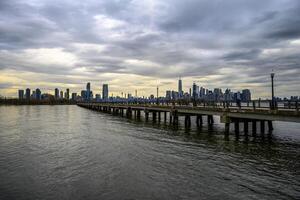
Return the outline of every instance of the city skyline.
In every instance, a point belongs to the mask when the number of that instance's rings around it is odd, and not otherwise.
[[[101,87],[99,92],[94,92],[99,90],[94,90],[90,82],[86,83],[86,90],[82,89],[80,92],[76,91],[71,91],[71,94],[69,88],[65,89],[65,92],[55,87],[53,95],[52,92],[48,92],[42,93],[39,87],[31,92],[31,88],[21,89],[17,91],[18,95],[18,99],[28,99],[26,100],[35,99],[39,100],[44,99],[48,99],[52,95],[56,99],[70,99],[78,101],[90,101],[95,100],[97,101],[101,99],[106,100],[113,98],[123,98],[127,99],[138,98],[146,98],[152,99],[157,98],[163,98],[166,100],[171,100],[188,99],[214,101],[237,101],[238,99],[244,102],[248,102],[252,100],[259,99],[264,99],[262,98],[253,98],[253,95],[249,89],[245,88],[235,91],[230,88],[207,88],[203,86],[198,85],[194,81],[192,86],[187,90],[183,90],[183,81],[181,77],[179,77],[178,82],[178,90],[171,90],[161,91],[158,85],[156,86],[157,96],[151,94],[139,96],[137,90],[134,91],[134,95],[130,92],[123,92],[114,95],[109,89],[109,84],[105,83]],[[284,99],[298,100],[300,96],[292,95],[288,97],[284,97],[274,96],[274,98],[279,100]],[[165,95],[160,95],[158,92],[160,91],[160,93],[164,92]],[[273,99],[268,97],[267,100]]]
[[[17,97],[16,91],[20,88],[38,88],[49,93],[55,87],[79,92],[88,81],[93,85],[108,83],[110,87],[110,94],[133,93],[137,90],[140,95],[156,94],[156,85],[160,86],[160,96],[168,89],[177,90],[177,85],[173,82],[179,76],[184,77],[184,83],[183,90],[187,90],[187,85],[192,85],[194,81],[209,88],[230,88],[236,91],[245,88],[251,89],[254,98],[268,98],[270,94],[270,74],[274,69],[275,75],[275,95],[281,97],[295,95],[299,95],[300,73],[300,64],[299,60],[300,48],[299,13],[300,5],[299,1],[293,0],[239,1],[233,0],[228,3],[208,1],[209,0],[198,1],[192,0],[187,2],[166,0],[138,1],[90,1],[78,2],[62,0],[54,3],[49,0],[40,1],[34,0],[27,1],[13,0],[0,2],[0,32],[1,36],[0,45],[0,96]]]

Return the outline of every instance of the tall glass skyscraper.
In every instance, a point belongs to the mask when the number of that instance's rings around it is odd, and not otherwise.
[[[86,88],[86,99],[89,100],[91,99],[91,89],[90,82],[88,82]]]
[[[19,99],[23,99],[24,97],[24,90],[19,90],[18,95],[19,93],[18,97],[19,95]]]
[[[108,84],[103,84],[102,93],[102,98],[104,99],[108,99],[108,95],[109,93],[108,88]]]
[[[30,99],[31,91],[28,87],[26,90],[26,99],[29,100]]]
[[[178,91],[179,97],[182,97],[183,95],[182,87],[182,83],[181,76],[178,81]]]
[[[55,99],[59,99],[59,89],[57,88],[55,88]]]

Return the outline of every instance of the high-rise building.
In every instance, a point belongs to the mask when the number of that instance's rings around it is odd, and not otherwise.
[[[167,100],[171,100],[172,95],[171,97],[172,94],[170,90],[166,91],[166,98]]]
[[[63,91],[60,91],[60,98],[63,99],[64,93]]]
[[[198,89],[199,87],[195,84],[197,83],[193,83],[192,90],[192,95],[194,99],[197,99],[198,95]]]
[[[75,101],[77,97],[77,93],[72,93],[72,100]]]
[[[251,93],[249,89],[244,89],[243,91],[242,89],[241,99],[242,101],[247,102],[251,101]]]
[[[38,87],[35,92],[35,99],[40,100],[41,100],[41,91]]]
[[[86,99],[86,90],[82,90],[81,93],[81,97],[82,99]]]
[[[171,91],[171,96],[173,100],[177,100],[179,96],[178,92],[176,91]]]
[[[19,99],[24,99],[24,90],[19,90],[18,93]]]
[[[97,101],[99,101],[101,99],[101,95],[100,94],[96,94],[95,96]]]
[[[90,82],[88,82],[86,88],[86,99],[89,100],[91,99],[91,89]]]
[[[69,99],[70,95],[69,97],[70,91],[68,87],[66,90],[66,95],[65,97],[68,101]]]
[[[37,91],[33,90],[31,95],[31,99],[36,99],[36,92]]]
[[[26,90],[26,99],[29,100],[30,100],[31,92],[31,91],[28,87]]]
[[[214,88],[214,93],[213,91],[214,95],[214,101],[219,101],[222,94],[222,90],[219,88]]]
[[[57,88],[55,88],[55,99],[59,99],[59,89]]]
[[[108,85],[109,84],[103,84],[102,93],[102,98],[104,99],[108,99],[109,94]]]
[[[201,87],[200,86],[200,91],[199,95],[200,97],[204,97],[205,95],[205,88]]]
[[[179,97],[181,98],[183,95],[182,85],[182,81],[181,78],[179,78],[178,83],[178,89]]]

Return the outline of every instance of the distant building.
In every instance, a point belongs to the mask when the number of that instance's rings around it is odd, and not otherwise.
[[[109,84],[103,84],[102,91],[102,98],[104,99],[108,99],[109,94],[108,85]]]
[[[201,87],[200,86],[199,97],[201,97],[201,98],[205,96],[205,88]]]
[[[66,94],[65,97],[68,101],[70,97],[70,91],[68,87],[66,90]]]
[[[55,99],[59,99],[59,89],[57,88],[55,88]]]
[[[171,91],[171,96],[173,100],[177,100],[179,96],[179,93],[175,91]]]
[[[243,102],[247,102],[251,101],[251,93],[249,89],[244,89],[243,91],[242,89],[241,99]]]
[[[170,90],[166,91],[166,98],[167,100],[171,100],[171,96],[172,98],[171,94],[172,95]]]
[[[180,99],[183,95],[182,85],[182,81],[181,78],[179,78],[178,83],[178,91],[179,97]]]
[[[88,82],[86,88],[86,100],[90,100],[91,98],[91,86],[90,82]]]
[[[31,99],[36,99],[36,91],[33,90],[31,95]]]
[[[29,100],[30,100],[31,92],[31,91],[28,87],[26,90],[26,99]]]
[[[64,96],[64,92],[62,91],[60,91],[60,97],[62,100]]]
[[[214,95],[214,101],[219,101],[222,95],[222,89],[218,88],[214,88],[214,93],[213,91]]]
[[[81,98],[85,100],[86,98],[86,92],[87,94],[86,90],[82,90],[81,93]]]
[[[233,99],[233,94],[230,89],[227,88],[225,91],[224,98],[225,101],[232,101]]]
[[[192,89],[192,93],[193,99],[197,99],[198,95],[197,87],[196,83],[193,83]]]
[[[241,99],[241,94],[238,90],[238,92],[234,93],[234,101],[240,101]]]
[[[96,94],[95,96],[97,101],[99,101],[101,99],[101,95],[100,94]]]
[[[19,89],[18,94],[19,99],[24,99],[24,90],[20,90]]]
[[[35,92],[35,99],[40,100],[42,99],[41,91],[38,87]]]
[[[77,93],[72,93],[72,100],[75,101],[77,97]]]

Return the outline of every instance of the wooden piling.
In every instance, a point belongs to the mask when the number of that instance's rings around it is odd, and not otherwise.
[[[235,134],[238,135],[239,135],[239,120],[237,119],[235,119],[234,124],[235,130]]]
[[[269,132],[273,131],[274,130],[272,121],[269,120],[268,123],[268,128]]]

